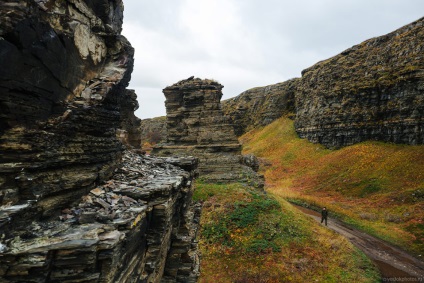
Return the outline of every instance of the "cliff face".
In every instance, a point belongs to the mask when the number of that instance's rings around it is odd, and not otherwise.
[[[321,143],[329,147],[339,147],[367,140],[377,140],[389,142],[411,144],[424,144],[424,18],[384,36],[371,39],[353,47],[330,59],[320,62],[304,71],[296,96],[296,120],[295,127],[299,135],[312,141]]]
[[[127,88],[126,93],[127,99],[122,103],[120,108],[121,118],[120,133],[119,133],[122,137],[121,141],[125,144],[131,147],[136,149],[140,149],[141,139],[141,134],[140,130],[141,120],[135,116],[134,112],[140,107],[137,100],[137,96],[134,90],[128,90]]]
[[[262,127],[271,123],[271,122],[284,115],[293,114],[295,111],[295,91],[299,79],[292,79],[292,80],[263,87],[259,87],[247,90],[236,97],[226,100],[222,102],[222,107],[224,114],[233,122],[236,135],[239,136],[257,127]]]
[[[255,88],[247,91],[234,98],[223,102],[223,110],[236,126],[236,134],[240,135],[256,127],[264,126],[282,115],[290,114],[293,109],[296,115],[295,128],[300,137],[331,147],[340,147],[368,140],[377,140],[389,142],[411,144],[422,144],[424,140],[424,97],[424,59],[422,55],[424,50],[424,19],[421,19],[389,34],[368,40],[347,50],[336,56],[318,63],[302,72],[302,77],[282,83],[261,88]]]
[[[190,155],[199,158],[199,176],[212,182],[224,182],[245,181],[259,187],[263,187],[263,179],[255,173],[252,168],[244,165],[250,164],[254,158],[242,158],[241,153],[241,148],[229,119],[223,115],[220,103],[223,86],[214,81],[190,77],[164,89],[166,100],[165,104],[167,112],[166,120],[167,136],[167,142],[154,147],[153,153],[163,155]]]
[[[133,66],[133,49],[124,37],[119,35],[122,22],[122,3],[118,1],[103,1],[93,10],[89,2],[79,1],[3,1],[0,5],[1,20],[0,27],[0,60],[2,67],[0,71],[0,136],[0,149],[2,153],[0,159],[0,204],[19,204],[32,201],[31,213],[42,216],[50,215],[58,207],[79,197],[96,183],[110,176],[121,157],[122,145],[116,137],[116,129],[120,127],[121,106],[131,99],[125,91]]]
[[[198,265],[195,238],[199,209],[191,204],[191,183],[197,163],[195,159],[147,159],[125,151],[120,139],[139,146],[138,124],[133,112],[138,106],[135,93],[127,88],[133,66],[133,49],[124,37],[120,36],[123,14],[123,3],[119,0],[82,1],[78,0],[4,0],[0,4],[0,178],[0,282],[160,282],[193,282],[197,279]]]

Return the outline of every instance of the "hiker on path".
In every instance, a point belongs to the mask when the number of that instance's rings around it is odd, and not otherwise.
[[[327,227],[327,223],[328,209],[327,211],[326,207],[323,207],[322,211],[321,212],[321,217],[322,215],[321,222],[322,224],[325,220],[325,224]]]

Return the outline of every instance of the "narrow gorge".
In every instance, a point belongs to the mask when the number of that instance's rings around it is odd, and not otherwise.
[[[338,148],[369,140],[415,145],[424,143],[424,116],[423,79],[424,59],[422,55],[424,48],[422,43],[424,39],[424,17],[386,35],[367,40],[346,50],[335,56],[317,63],[301,72],[303,76],[271,85],[249,89],[232,98],[222,101],[222,111],[234,128],[236,135],[240,136],[255,128],[266,126],[282,116],[287,116],[295,120],[295,128],[299,136],[315,143],[320,143],[330,148]],[[148,133],[161,132],[164,137],[165,119],[154,118],[142,121],[142,139],[147,140]]]
[[[121,34],[123,15],[123,3],[119,0],[86,1],[32,0],[17,1],[7,0],[0,2],[0,118],[0,282],[196,282],[199,272],[199,259],[196,240],[200,210],[191,200],[193,189],[192,182],[197,173],[197,158],[147,158],[125,149],[140,145],[139,120],[133,114],[138,105],[135,92],[127,89],[134,63],[134,51],[130,44]]]
[[[0,6],[0,283],[78,282],[103,283],[197,282],[200,275],[201,256],[198,242],[202,204],[193,200],[196,178],[200,187],[221,186],[213,192],[203,192],[208,212],[242,212],[248,214],[247,220],[264,230],[255,232],[258,255],[278,255],[281,245],[272,249],[258,247],[269,239],[262,238],[267,230],[270,239],[278,238],[293,249],[301,247],[288,243],[293,238],[306,242],[311,236],[303,231],[310,227],[266,194],[264,177],[259,171],[259,161],[253,154],[243,155],[239,137],[252,130],[264,127],[282,116],[288,117],[298,136],[332,149],[339,148],[369,140],[412,145],[424,145],[424,17],[389,34],[368,40],[304,70],[301,77],[272,85],[250,89],[233,98],[221,102],[223,85],[213,80],[191,77],[164,88],[167,116],[140,121],[133,112],[139,107],[136,91],[128,88],[134,66],[135,50],[122,34],[124,4],[122,0],[2,0]],[[290,271],[308,272],[308,266],[315,258],[314,248],[305,247],[304,258],[285,257],[292,265]],[[235,238],[248,230],[247,224],[232,231],[228,221],[211,232],[221,235],[214,240],[222,242],[222,237]],[[230,198],[224,206],[213,193],[226,197],[230,183],[237,183],[231,190],[243,200]],[[260,218],[258,207],[264,210],[272,207],[272,218]],[[151,157],[140,149],[145,143],[152,149]],[[238,221],[244,214],[233,213],[232,222]],[[286,166],[275,179],[291,170]],[[230,256],[231,246],[222,249]]]

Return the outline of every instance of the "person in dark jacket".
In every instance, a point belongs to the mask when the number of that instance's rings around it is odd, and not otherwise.
[[[321,217],[322,215],[321,222],[322,224],[325,220],[325,224],[327,227],[327,223],[328,209],[327,211],[326,207],[323,207],[322,211],[321,212]]]

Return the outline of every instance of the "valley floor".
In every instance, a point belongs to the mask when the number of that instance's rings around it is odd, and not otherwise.
[[[344,236],[353,244],[367,255],[378,267],[381,273],[383,281],[388,281],[394,278],[400,278],[404,279],[403,281],[415,282],[424,281],[424,262],[418,260],[410,255],[406,252],[386,242],[350,227],[336,219],[329,219],[327,227],[332,230]],[[298,206],[295,206],[302,212],[320,222],[321,218],[319,213],[313,210]]]

